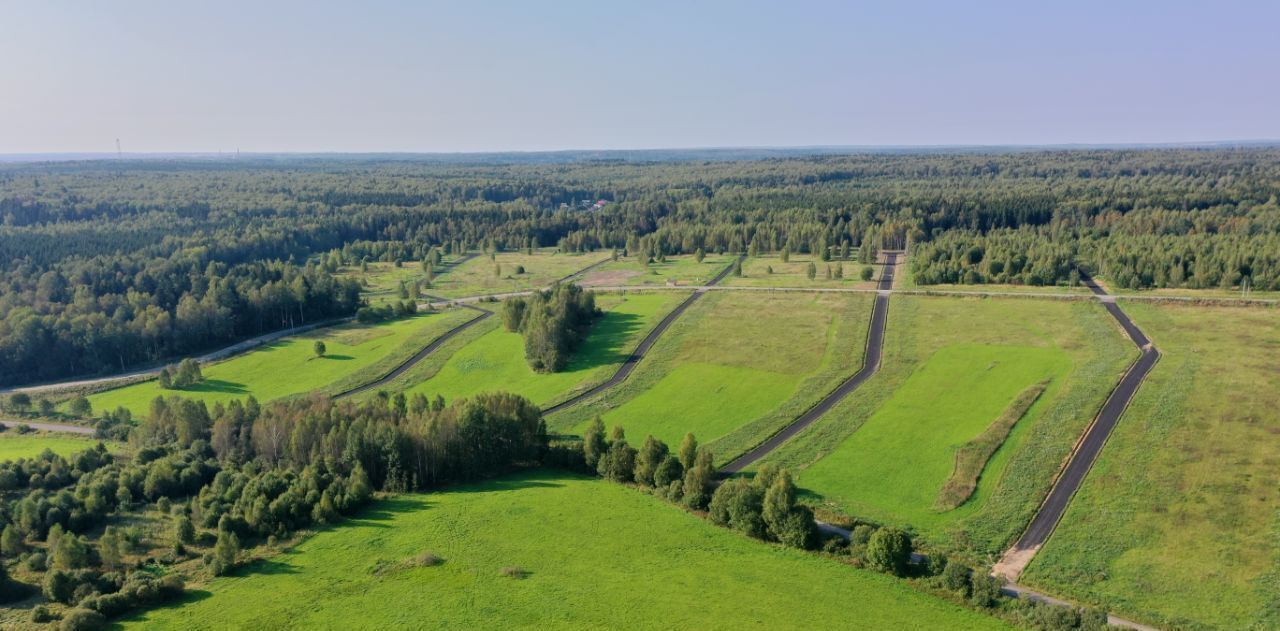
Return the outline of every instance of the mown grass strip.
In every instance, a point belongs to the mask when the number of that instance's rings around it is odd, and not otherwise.
[[[941,489],[935,507],[939,511],[948,511],[959,507],[971,497],[977,487],[979,477],[990,459],[1004,442],[1016,424],[1047,389],[1050,381],[1046,380],[1026,388],[982,434],[960,447],[956,452],[953,472]]]

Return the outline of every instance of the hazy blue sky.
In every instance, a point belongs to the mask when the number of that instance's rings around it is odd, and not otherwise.
[[[1280,1],[930,2],[509,2],[178,2],[0,0],[0,152],[112,151],[117,137],[127,151],[453,151],[720,146],[1105,143],[1280,139]]]

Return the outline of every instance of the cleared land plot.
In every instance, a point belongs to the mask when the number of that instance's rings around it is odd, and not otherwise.
[[[552,404],[606,380],[631,353],[641,338],[688,294],[684,292],[651,292],[597,296],[597,304],[606,313],[592,328],[565,370],[555,373],[537,373],[530,368],[525,357],[523,336],[519,333],[506,331],[498,314],[481,325],[488,331],[451,354],[434,375],[412,387],[410,392],[420,392],[432,396],[440,395],[450,400],[482,392],[499,390],[520,394],[541,405]]]
[[[531,255],[523,252],[498,252],[493,260],[486,254],[475,257],[436,277],[433,287],[426,293],[451,298],[543,288],[562,278],[610,257],[611,252],[598,252],[586,254],[561,254],[552,249],[541,249]],[[520,266],[525,270],[521,273],[517,273]]]
[[[1280,628],[1280,510],[1276,502],[1280,477],[1280,393],[1275,386],[1280,370],[1280,313],[1273,309],[1163,305],[1127,302],[1122,307],[1160,349],[1162,357],[1136,395],[1055,531],[1020,580],[1081,599],[1107,605],[1127,616],[1169,627]]]
[[[1095,302],[1015,299],[896,296],[892,299],[881,370],[829,413],[765,459],[800,470],[799,483],[815,502],[860,517],[913,528],[932,543],[992,555],[1017,536],[1038,507],[1061,463],[1136,353],[1103,308]],[[1024,389],[1047,378],[1049,386],[985,464],[973,496],[957,508],[945,512],[934,508],[939,492],[953,470],[956,450],[985,431]]]
[[[891,515],[921,529],[955,517],[934,509],[938,494],[953,471],[956,451],[967,442],[982,434],[1020,392],[1039,381],[1060,380],[1070,369],[1071,361],[1064,350],[1048,347],[959,344],[944,347],[920,365],[886,403],[833,452],[807,469],[801,479],[804,486],[862,515]],[[990,477],[999,477],[999,469],[984,471]],[[1034,422],[1034,416],[1023,420]]]
[[[867,266],[856,261],[823,261],[809,255],[791,255],[788,262],[783,262],[779,256],[748,257],[744,262],[741,277],[731,275],[726,277],[723,283],[730,286],[846,288],[873,289],[881,271],[880,266],[871,265],[874,273],[871,281],[861,281],[860,271]],[[808,279],[807,272],[810,261],[816,266],[816,274],[813,280]],[[843,279],[834,278],[838,266],[843,268]],[[826,279],[826,269],[829,265],[832,271],[833,278]]]
[[[405,495],[381,502],[356,518],[312,537],[289,552],[194,589],[187,602],[130,618],[124,628],[222,629],[227,628],[495,628],[515,629],[826,628],[851,625],[861,628],[1004,629],[1002,622],[918,592],[898,579],[854,569],[811,554],[749,540],[639,492],[600,481],[534,473],[430,495]],[[432,567],[405,567],[399,564],[429,551],[444,561]],[[509,567],[522,569],[523,578],[504,577],[502,570]]]
[[[669,256],[665,262],[656,262],[646,265],[632,257],[611,261],[593,269],[582,277],[581,284],[588,286],[663,286],[668,284],[698,286],[706,284],[736,258],[729,255],[708,254],[700,264],[693,255]]]
[[[407,288],[415,282],[426,282],[426,273],[419,261],[407,261],[397,268],[394,263],[382,262],[368,262],[366,272],[361,272],[359,266],[345,267],[339,270],[338,276],[347,276],[361,281],[364,288],[362,294],[365,299],[374,304],[403,300],[399,292],[400,283],[404,282]],[[435,271],[437,283],[450,272],[459,257],[449,256],[443,259],[440,268]],[[424,284],[421,291],[425,293],[432,292]]]
[[[552,417],[551,428],[579,433],[594,414],[601,413],[607,426],[621,425],[637,445],[649,433],[675,446],[688,431],[713,448],[720,463],[753,447],[809,407],[860,366],[871,302],[870,296],[855,295],[737,292],[713,292],[700,299],[662,338],[628,381],[596,398]]]
[[[180,390],[165,390],[154,380],[95,394],[89,397],[94,410],[113,410],[122,405],[136,416],[145,415],[154,397],[176,395],[203,400],[209,405],[253,396],[263,402],[282,397],[325,388],[331,385],[357,385],[380,377],[444,332],[474,316],[474,312],[463,309],[451,309],[373,325],[352,323],[310,331],[301,335],[287,337],[219,363],[201,366],[205,381],[192,387]],[[325,357],[315,357],[313,346],[316,340],[322,340],[327,348]]]
[[[102,441],[89,437],[79,437],[49,432],[19,434],[12,429],[0,434],[0,461],[4,461],[35,457],[47,449],[64,457],[96,446],[100,441],[112,452],[118,451],[119,444],[109,441]]]

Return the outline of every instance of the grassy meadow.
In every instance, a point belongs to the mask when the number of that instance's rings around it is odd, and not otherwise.
[[[404,495],[383,501],[334,528],[324,530],[281,555],[193,588],[185,602],[129,617],[121,626],[126,629],[275,629],[492,628],[498,619],[504,629],[824,628],[841,619],[865,628],[1004,629],[1003,622],[913,590],[908,583],[796,550],[764,544],[711,525],[681,509],[625,487],[601,481],[536,472],[428,495]],[[407,563],[426,552],[443,560],[433,567]],[[520,579],[503,575],[503,568],[519,568]]]
[[[581,282],[584,286],[663,286],[668,284],[685,285],[704,285],[722,271],[737,257],[730,255],[707,254],[700,264],[693,255],[675,255],[667,257],[666,262],[654,262],[647,265],[633,257],[622,257],[604,264],[583,275]]]
[[[970,551],[979,555],[996,554],[1019,535],[1039,505],[1057,469],[1137,352],[1098,303],[1088,302],[995,298],[896,296],[892,299],[881,369],[864,385],[766,459],[799,471],[798,483],[813,503],[863,518],[912,528],[931,543]],[[933,507],[952,471],[957,450],[986,430],[1024,389],[1047,378],[1050,385],[985,464],[973,495],[959,507],[945,511]]]
[[[362,296],[372,304],[378,304],[403,300],[399,293],[399,282],[404,282],[407,286],[415,282],[426,281],[426,274],[419,261],[405,261],[399,268],[388,262],[368,262],[366,272],[361,272],[359,266],[343,267],[337,275],[354,278],[362,282],[363,287]],[[459,256],[447,256],[442,259],[441,267],[435,271],[437,283],[453,269]],[[431,290],[424,287],[423,292],[430,294]]]
[[[686,292],[661,292],[597,295],[597,303],[606,313],[593,327],[565,370],[555,373],[537,373],[529,367],[525,357],[523,337],[520,333],[507,331],[501,324],[501,315],[495,315],[482,325],[486,332],[450,354],[434,374],[409,389],[432,396],[441,395],[450,400],[487,391],[501,390],[522,395],[539,404],[552,404],[606,380],[631,353],[642,338],[672,309],[688,296]]]
[[[227,360],[201,367],[205,380],[197,385],[179,390],[163,390],[156,379],[94,394],[88,398],[94,410],[112,410],[122,405],[137,416],[146,414],[153,399],[158,396],[178,395],[202,400],[210,405],[254,395],[261,402],[337,385],[358,385],[374,380],[417,352],[435,338],[475,315],[471,310],[453,309],[440,312],[424,312],[409,318],[369,325],[352,322],[283,338]],[[325,357],[315,357],[313,347],[316,340],[325,342],[327,350]]]
[[[580,432],[595,414],[602,414],[606,426],[622,425],[637,445],[648,433],[676,446],[686,432],[694,432],[702,443],[711,445],[720,463],[749,449],[804,410],[860,366],[871,302],[869,296],[853,295],[752,292],[710,292],[690,308],[659,341],[627,381],[602,395],[554,416],[548,423],[555,430]]]
[[[856,252],[850,261],[823,261],[816,257],[806,254],[792,254],[785,263],[776,255],[749,257],[743,263],[742,276],[727,276],[723,284],[732,286],[775,287],[857,288],[862,289],[874,289],[881,272],[881,266],[872,265],[874,272],[872,280],[862,282],[860,272],[866,265],[856,262]],[[817,267],[816,277],[811,281],[806,274],[810,261]],[[843,278],[834,278],[838,265],[843,267]],[[829,265],[834,277],[827,280],[825,270]]]
[[[436,277],[432,288],[424,291],[433,295],[451,298],[543,288],[562,278],[610,257],[612,253],[603,251],[584,254],[560,254],[553,248],[544,248],[529,254],[523,252],[498,252],[492,261],[489,255],[482,254],[451,268]],[[516,273],[519,267],[524,267],[524,273]]]
[[[1276,447],[1280,431],[1280,393],[1275,386],[1280,367],[1280,313],[1274,309],[1167,305],[1127,302],[1122,307],[1153,340],[1163,354],[1126,412],[1056,530],[1024,574],[1023,580],[1084,601],[1103,604],[1122,614],[1167,628],[1280,628],[1280,510],[1275,501],[1280,483],[1280,459]]]
[[[120,445],[111,441],[101,441],[95,438],[66,433],[40,432],[20,434],[15,429],[10,429],[0,434],[0,462],[35,457],[47,449],[64,457],[96,446],[99,442],[103,442],[111,452],[117,451]]]

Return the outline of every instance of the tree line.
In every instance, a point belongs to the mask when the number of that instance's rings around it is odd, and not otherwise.
[[[574,283],[558,284],[550,290],[537,292],[525,297],[513,297],[503,301],[502,320],[507,331],[522,333],[526,358],[530,367],[536,371],[546,373],[558,372],[566,368],[573,354],[584,340],[592,324],[603,315],[595,303],[594,292],[585,290]]]

